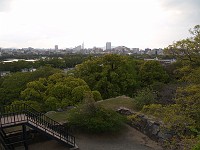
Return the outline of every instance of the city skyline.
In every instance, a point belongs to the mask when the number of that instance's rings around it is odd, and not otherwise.
[[[106,42],[110,41],[112,45],[119,46],[123,45],[132,48],[137,47],[143,49],[148,48],[163,48],[178,40],[184,39],[190,36],[188,30],[198,24],[200,24],[200,0],[175,0],[177,1],[169,0],[141,0],[8,0],[0,0],[0,47],[10,47],[21,48],[25,47],[44,48],[53,48],[56,44],[61,48],[74,47],[84,42],[84,48],[90,48],[95,46],[100,47],[105,46]]]

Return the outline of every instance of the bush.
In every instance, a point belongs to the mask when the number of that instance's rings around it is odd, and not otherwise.
[[[69,114],[68,120],[70,125],[78,128],[84,131],[95,133],[108,132],[112,132],[117,131],[122,127],[123,123],[124,120],[122,116],[114,111],[110,110],[107,110],[103,108],[99,107],[96,106],[91,103],[88,105],[83,105],[76,108],[70,111]]]
[[[200,150],[200,142],[199,142],[191,149],[194,150]]]
[[[160,117],[162,115],[163,111],[163,106],[160,104],[153,104],[149,105],[145,105],[142,110],[142,112],[146,114],[155,116],[156,117]]]
[[[135,101],[135,105],[136,109],[141,110],[145,104],[146,105],[152,104],[156,102],[156,95],[153,91],[148,88],[145,89],[139,92],[138,93],[134,99]]]
[[[101,95],[99,91],[92,91],[93,97],[95,101],[99,101],[103,99],[102,98]]]

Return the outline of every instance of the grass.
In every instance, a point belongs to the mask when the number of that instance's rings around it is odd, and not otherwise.
[[[58,122],[65,122],[68,120],[66,120],[68,113],[67,111],[59,112],[54,112],[54,111],[50,113],[45,114],[48,116],[48,117]]]
[[[134,109],[134,100],[131,98],[123,96],[118,96],[120,97],[112,98],[108,99],[97,102],[97,105],[99,105],[107,109],[117,110],[117,109],[121,107],[125,107],[130,109]]]
[[[96,102],[96,106],[97,105],[101,106],[107,109],[115,110],[115,112],[118,108],[123,107],[125,107],[129,109],[134,109],[134,100],[131,98],[123,96],[118,96],[120,97],[112,98]],[[58,122],[65,122],[68,120],[66,120],[68,113],[67,111],[59,112],[55,112],[53,111],[46,114],[46,115],[52,119]]]

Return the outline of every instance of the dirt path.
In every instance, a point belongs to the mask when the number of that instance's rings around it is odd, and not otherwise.
[[[108,135],[102,134],[104,135],[99,135],[79,134],[76,136],[77,140],[77,144],[80,148],[80,150],[162,150],[162,148],[155,142],[151,140],[146,136],[140,132],[133,128],[127,125],[123,132],[112,134],[114,135]]]
[[[124,128],[122,132],[109,135],[111,134],[94,135],[82,133],[78,133],[74,136],[76,136],[76,142],[79,147],[80,150],[162,150],[162,148],[155,142],[151,140],[146,136],[140,132],[133,128],[127,125],[126,124],[125,130]],[[59,143],[55,141],[51,140],[52,141],[47,141],[30,145],[29,148],[31,150],[69,150],[66,146]],[[21,150],[24,148],[17,148],[17,150]]]

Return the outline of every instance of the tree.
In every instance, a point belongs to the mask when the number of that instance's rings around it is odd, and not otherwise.
[[[200,62],[200,58],[199,60],[200,54],[200,25],[196,25],[194,28],[189,30],[189,31],[192,35],[192,37],[178,41],[169,46],[165,49],[165,53],[169,55],[172,55],[178,59],[188,62],[192,64],[199,64]]]
[[[83,101],[85,92],[90,91],[92,94],[91,90],[85,81],[79,78],[75,78],[70,76],[65,76],[59,73],[55,73],[47,78],[49,79],[41,78],[37,81],[32,81],[27,84],[27,88],[23,91],[21,93],[21,98],[26,101],[34,101],[38,102],[43,106],[44,110],[54,110],[62,107],[63,108],[70,105],[74,105],[82,102]]]
[[[28,83],[32,81],[38,80],[40,78],[46,78],[51,75],[55,73],[61,72],[60,71],[60,70],[52,68],[48,66],[44,66],[46,67],[42,67],[33,72],[24,72],[26,73],[20,72],[14,73],[10,75],[5,77],[2,82],[0,86],[1,90],[2,88],[1,92],[3,91],[4,94],[1,96],[0,97],[0,101],[4,103],[5,104],[9,104],[15,100],[20,99],[20,93],[26,89],[27,82]],[[35,81],[34,83],[36,83]]]
[[[166,83],[168,81],[169,77],[165,70],[164,71],[164,67],[157,61],[146,61],[140,66],[139,75],[140,79],[144,87],[145,86],[155,83],[153,82],[159,82]]]
[[[61,107],[61,102],[60,104],[59,100],[54,97],[48,97],[46,101],[45,102],[46,108],[47,106],[46,110],[55,110]]]
[[[46,91],[47,87],[45,86],[46,80],[45,78],[41,78],[37,81],[34,81],[30,82],[27,84],[27,88],[23,91],[21,93],[21,97],[26,100],[30,100],[35,101],[42,103],[43,98],[45,93],[44,92]]]
[[[24,105],[24,103],[30,106],[38,111],[42,111],[43,110],[41,104],[35,101],[27,101],[17,100],[11,103],[11,109],[13,104],[14,105],[22,106],[23,103]]]
[[[84,97],[84,93],[88,91],[91,91],[89,87],[90,86],[78,86],[73,89],[71,95],[72,93],[73,101],[75,101],[77,103],[82,101]]]
[[[188,117],[192,118],[195,122],[196,129],[197,128],[200,132],[200,84],[192,84],[185,87],[180,87],[177,91],[176,103],[180,105],[182,109]]]
[[[95,101],[99,101],[103,99],[102,98],[101,95],[99,91],[92,91],[93,97]]]
[[[26,84],[30,81],[30,75],[32,74],[28,73],[24,73],[18,72],[17,73],[11,74],[12,75],[6,77],[3,82],[2,85],[1,85],[4,97],[0,97],[1,99],[1,101],[3,101],[5,105],[8,104],[9,104],[13,101],[17,99],[19,99],[20,93],[21,91],[25,89]]]
[[[137,86],[137,76],[135,66],[136,68],[135,62],[127,56],[116,55],[112,54],[108,54],[100,57],[92,57],[86,61],[81,64],[76,66],[75,69],[74,75],[82,79],[87,82],[87,83],[92,90],[98,90],[101,94],[103,98],[108,98],[120,95],[127,95],[132,96]]]

